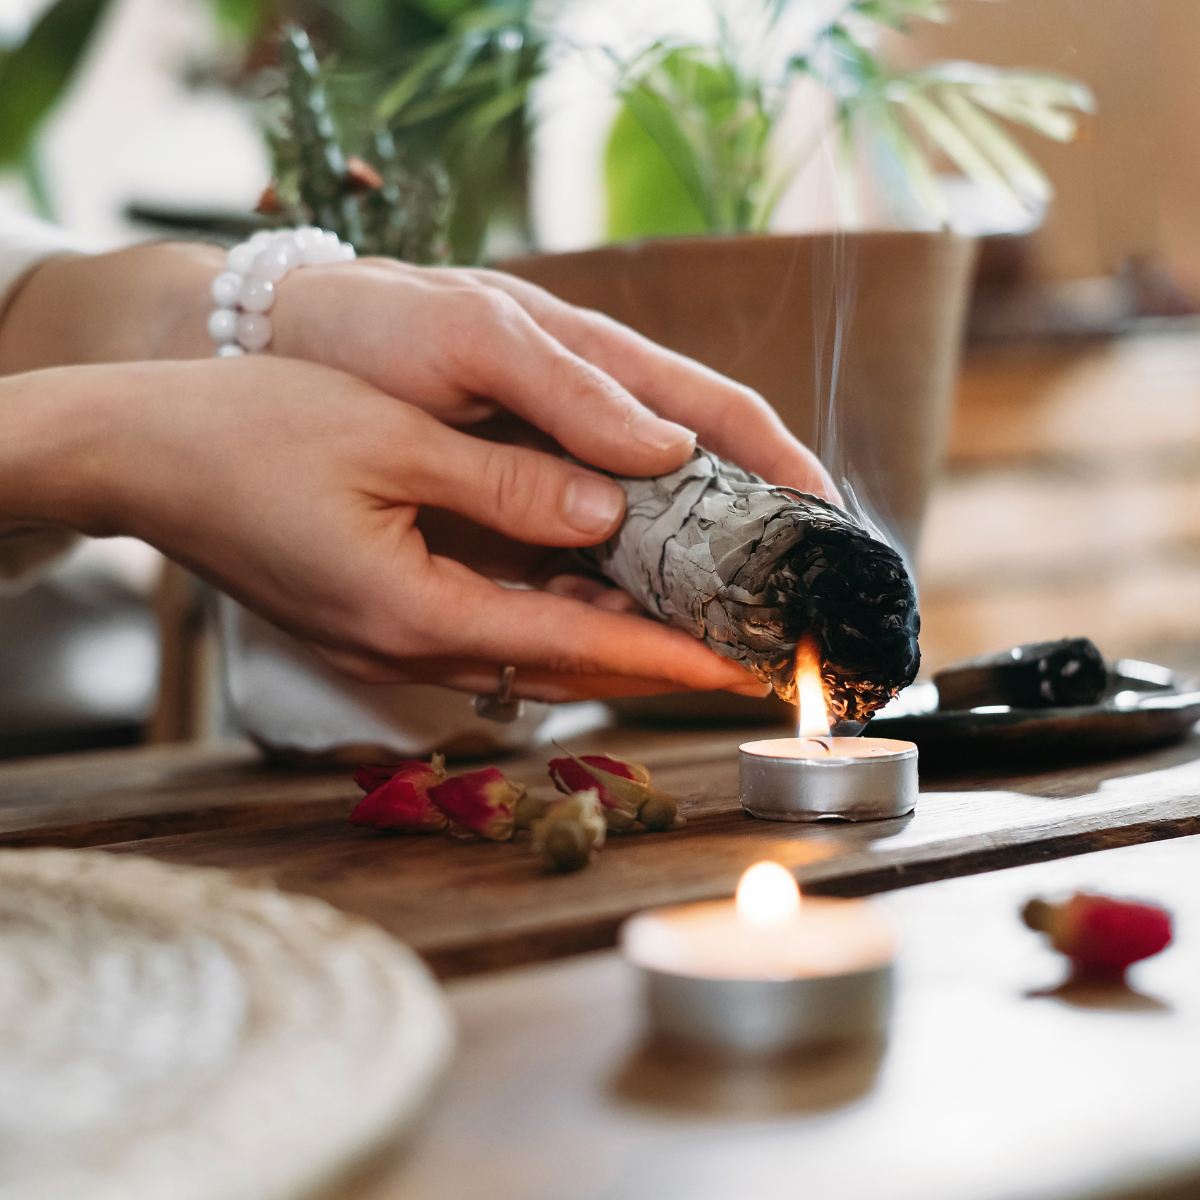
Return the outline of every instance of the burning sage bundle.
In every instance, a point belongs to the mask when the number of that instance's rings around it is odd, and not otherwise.
[[[653,616],[686,630],[721,655],[739,662],[787,700],[794,700],[796,646],[805,636],[815,639],[831,709],[839,720],[864,721],[916,675],[919,663],[916,593],[899,554],[830,502],[790,489],[774,486],[700,448],[680,470],[655,478],[617,478],[629,497],[626,518],[613,539],[580,553],[633,597]]]

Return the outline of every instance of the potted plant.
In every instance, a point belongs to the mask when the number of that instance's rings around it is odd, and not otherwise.
[[[992,199],[1016,212],[1046,203],[1051,193],[1046,177],[996,120],[1001,117],[1063,141],[1075,134],[1074,112],[1092,107],[1087,88],[1058,76],[951,62],[905,72],[890,70],[876,47],[881,29],[903,31],[911,19],[946,20],[947,7],[936,0],[849,0],[813,29],[813,4],[766,0],[717,12],[712,42],[656,42],[617,67],[621,106],[607,144],[605,167],[610,245],[596,250],[507,261],[503,266],[573,302],[600,310],[760,391],[911,555],[915,553],[926,500],[944,449],[974,254],[972,242],[950,230],[947,197],[936,172],[940,165],[954,167]],[[818,156],[831,163],[841,232],[800,236],[771,235],[771,218],[789,187]],[[799,92],[809,111],[801,133],[786,129]]]

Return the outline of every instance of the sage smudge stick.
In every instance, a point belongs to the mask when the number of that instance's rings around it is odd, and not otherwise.
[[[688,462],[676,472],[652,478],[616,478],[627,494],[627,514],[621,527],[607,543],[581,551],[583,558],[635,598],[650,615],[690,632],[720,655],[740,663],[788,701],[796,700],[795,661],[798,642],[809,636],[816,642],[830,707],[836,719],[862,722],[915,678],[919,664],[917,594],[900,555],[831,502],[791,489],[775,486],[699,448]]]

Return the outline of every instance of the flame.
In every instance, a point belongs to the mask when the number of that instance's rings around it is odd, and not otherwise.
[[[788,870],[775,862],[763,861],[748,868],[741,877],[736,892],[736,910],[739,918],[753,925],[768,926],[778,925],[795,918],[799,910],[801,901],[799,889],[794,878]]]
[[[815,642],[810,638],[806,638],[798,645],[796,661],[796,683],[798,703],[798,733],[801,738],[825,737],[830,734],[830,720]]]

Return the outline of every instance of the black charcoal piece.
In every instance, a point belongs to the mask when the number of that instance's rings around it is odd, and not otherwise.
[[[919,661],[916,593],[898,552],[872,536],[836,505],[803,493],[771,485],[699,448],[681,470],[655,478],[617,478],[629,497],[626,518],[614,538],[581,554],[655,616],[687,631],[721,655],[739,662],[787,700],[794,700],[796,644],[807,635],[815,639],[834,719],[862,722],[916,676]]]
[[[994,654],[968,659],[952,665],[935,676],[934,681],[938,688],[940,710],[957,710],[1004,705],[1017,708],[1072,707],[1094,704],[1099,700],[1108,683],[1104,660],[1095,645],[1088,638],[1073,638],[1020,646]]]

